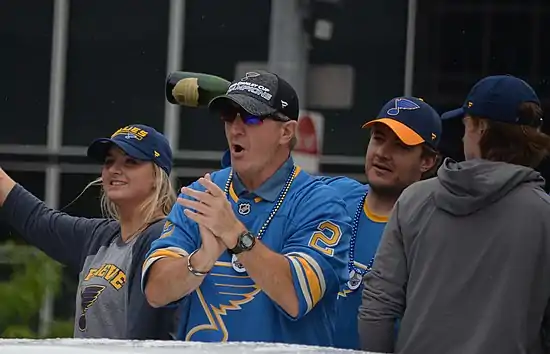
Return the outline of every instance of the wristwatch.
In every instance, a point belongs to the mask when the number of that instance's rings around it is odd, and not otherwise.
[[[234,248],[227,250],[232,254],[239,254],[245,251],[247,251],[251,250],[254,246],[256,242],[256,238],[250,231],[246,231],[239,235],[236,246]]]

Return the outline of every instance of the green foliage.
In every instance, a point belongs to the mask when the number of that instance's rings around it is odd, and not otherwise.
[[[72,318],[67,320],[54,320],[51,325],[50,332],[48,337],[53,338],[72,338],[73,336],[74,322]]]
[[[6,328],[3,332],[1,336],[4,338],[36,338],[38,337],[36,333],[27,325],[11,325]]]
[[[18,338],[39,338],[39,334],[34,330],[32,325],[40,312],[47,289],[52,292],[54,296],[59,293],[61,286],[61,265],[33,247],[16,245],[10,242],[0,246],[0,262],[12,265],[13,271],[9,281],[0,282],[0,333],[1,337]],[[72,337],[72,320],[70,321],[55,321],[52,326],[50,336],[59,337]]]

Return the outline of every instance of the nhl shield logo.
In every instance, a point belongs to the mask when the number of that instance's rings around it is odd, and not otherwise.
[[[250,203],[241,203],[240,205],[239,203],[238,210],[239,214],[244,216],[249,214],[251,210],[251,206]]]

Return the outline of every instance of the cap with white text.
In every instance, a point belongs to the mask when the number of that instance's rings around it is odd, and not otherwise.
[[[237,104],[249,114],[260,117],[266,117],[274,114],[279,113],[293,120],[298,120],[299,114],[299,100],[296,92],[292,86],[286,81],[277,75],[273,73],[261,70],[255,70],[257,71],[247,72],[244,77],[233,82],[229,87],[225,95],[218,96],[211,100],[209,104],[209,110],[218,112],[222,110],[229,104]]]

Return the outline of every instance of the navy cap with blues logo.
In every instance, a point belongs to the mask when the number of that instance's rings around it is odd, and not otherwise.
[[[146,161],[151,161],[161,168],[169,175],[172,168],[172,151],[168,141],[165,136],[153,128],[145,125],[136,124],[123,127],[119,129],[108,138],[100,138],[93,141],[87,151],[87,156],[103,163],[110,148],[114,145],[121,149],[125,153],[129,156],[137,160]]]
[[[376,118],[364,124],[363,128],[371,127],[373,124],[380,123],[389,127],[405,145],[412,146],[425,143],[436,149],[441,138],[442,130],[441,116],[428,104],[419,98],[413,97],[396,97],[387,102],[382,108]]]
[[[523,80],[511,75],[496,75],[486,77],[480,80],[472,87],[465,100],[462,107],[442,114],[442,119],[462,118],[466,115],[474,116],[500,122],[523,125],[541,125],[543,121],[535,122],[524,122],[518,115],[519,108],[522,103],[531,102],[541,105],[539,99],[533,88]]]

